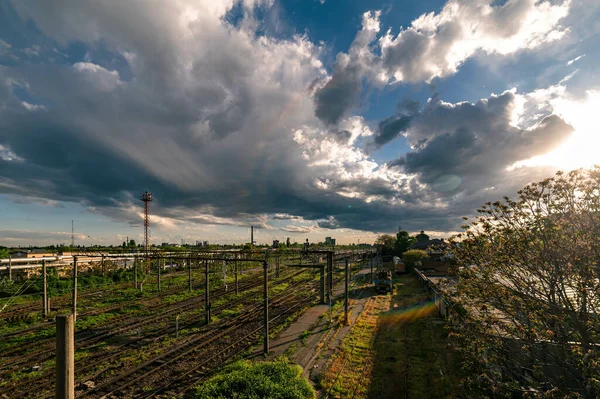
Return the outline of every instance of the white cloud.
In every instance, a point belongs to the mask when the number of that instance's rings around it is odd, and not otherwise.
[[[580,55],[575,58],[570,60],[565,64],[568,66],[572,65],[575,62],[579,60],[584,57],[585,57],[585,54]]]
[[[403,82],[413,83],[430,82],[434,79],[449,76],[456,73],[463,62],[478,52],[506,55],[561,39],[569,31],[559,24],[569,13],[570,0],[566,0],[560,4],[554,4],[549,1],[521,0],[510,0],[502,5],[493,5],[493,0],[449,0],[439,13],[424,14],[413,21],[411,26],[394,35],[390,29],[377,40],[381,56],[372,48],[380,29],[379,12],[364,13],[362,30],[358,33],[347,54],[338,53],[332,76],[324,87],[318,90],[315,97],[316,115],[327,124],[336,124],[358,101],[363,79],[368,78],[375,86]]]

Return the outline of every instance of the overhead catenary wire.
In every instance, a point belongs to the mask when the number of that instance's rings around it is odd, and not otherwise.
[[[3,306],[0,310],[0,313],[9,305],[15,300],[19,297],[39,279],[38,275],[35,280],[33,280],[24,290],[23,288],[28,281],[32,279],[28,278],[15,293]]]

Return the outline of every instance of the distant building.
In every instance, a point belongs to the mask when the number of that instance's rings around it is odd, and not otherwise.
[[[426,250],[434,252],[438,252],[435,250],[443,250],[448,244],[442,239],[429,239],[429,236],[422,231],[416,236],[417,242],[410,246],[409,249],[415,249]]]
[[[164,242],[160,245],[163,247],[165,247],[169,246],[169,243],[168,242]]]
[[[336,239],[335,239],[331,237],[326,237],[325,240],[325,245],[328,246],[335,246],[336,244]]]
[[[279,240],[273,240],[273,246],[271,247],[275,248],[279,248]]]
[[[56,256],[56,254],[47,250],[43,249],[37,249],[20,249],[16,251],[10,251],[10,256],[13,258],[36,258],[51,257]]]
[[[207,241],[203,241],[203,247],[208,247],[209,246],[209,242]]]

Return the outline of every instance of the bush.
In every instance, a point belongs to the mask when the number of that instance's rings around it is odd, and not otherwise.
[[[428,254],[422,250],[407,250],[402,256],[403,261],[405,264],[408,270],[412,270],[415,266],[416,262],[421,262],[429,258]]]
[[[195,388],[186,395],[186,399],[225,399],[229,398],[244,399],[315,399],[317,394],[307,380],[302,377],[302,368],[297,365],[293,365],[284,360],[278,360],[273,362],[261,362],[239,361],[225,368],[219,373],[201,385]]]

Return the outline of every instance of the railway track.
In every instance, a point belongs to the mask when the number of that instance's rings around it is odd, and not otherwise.
[[[117,311],[127,308],[130,304],[125,302],[111,306],[96,308],[89,311],[85,311],[85,301],[82,305],[81,302],[78,311],[78,318],[94,316],[99,314]],[[53,320],[37,323],[36,325],[8,333],[1,334],[0,339],[3,339],[20,335],[48,327],[54,326],[55,322]],[[164,297],[178,293],[184,292],[188,287],[187,283],[172,285],[158,292],[152,298],[148,298],[147,301],[152,302]],[[100,293],[103,294],[95,297],[96,298],[103,298],[103,295],[110,294],[121,294],[121,292],[107,290]],[[195,290],[204,288],[204,281],[200,282],[195,282],[193,285],[193,289]],[[33,305],[37,311],[39,307],[38,305]],[[132,282],[127,282],[125,286],[129,286]],[[214,281],[220,282],[220,279],[214,279]],[[67,302],[70,305],[69,301],[72,299],[68,299]],[[115,320],[111,318],[111,322]],[[96,295],[101,294],[97,292]]]
[[[208,371],[215,368],[236,355],[253,346],[263,330],[262,305],[258,305],[246,310],[240,315],[220,324],[217,330],[212,329],[200,334],[186,343],[145,362],[134,369],[108,380],[85,394],[97,398],[108,398],[114,395],[121,396],[151,398],[166,393],[171,397],[173,389],[179,391],[189,387],[208,375]],[[313,302],[315,298],[305,297],[300,289],[315,285],[319,283],[309,280],[288,293],[281,293],[270,300],[271,326],[276,326],[284,322],[284,317],[290,314],[301,306]]]
[[[113,348],[114,353],[99,352],[93,356],[84,358],[77,366],[79,376],[83,376],[87,379],[96,377],[99,373],[92,375],[90,373],[98,363],[92,362],[96,359],[103,363],[123,355],[121,349],[130,348],[134,352],[140,348],[136,344],[140,340],[134,340]],[[48,385],[47,381],[53,378],[53,369],[49,369],[45,374],[34,378],[24,379],[15,384],[5,387],[9,391],[6,395],[11,398],[17,398],[25,397],[27,392],[31,392],[31,388],[40,385]],[[78,351],[93,347],[104,340],[121,332],[134,330],[139,327],[143,323],[135,323],[129,323],[121,328],[96,336],[87,337],[82,340],[76,340]],[[204,307],[203,298],[185,304],[185,308],[178,306],[166,312],[148,317],[143,321],[144,325],[158,323],[157,319],[167,317],[184,309]],[[160,337],[166,334],[172,334],[173,327],[168,325],[162,328],[158,328],[145,335],[144,340],[149,341],[153,338]],[[47,356],[47,360],[52,360],[54,353],[53,347],[42,352],[38,351],[31,354],[30,360],[38,363],[42,355]],[[239,286],[249,295],[253,295],[251,290],[262,286],[262,281],[255,281]],[[194,316],[181,327],[188,327],[204,318],[204,313]],[[223,309],[228,306],[237,305],[244,300],[243,292],[240,300],[218,307],[213,310]],[[226,294],[222,291],[218,293],[215,289],[212,300],[217,300]],[[276,284],[283,283],[301,273],[301,272],[292,273],[287,279],[278,280]],[[24,368],[24,362],[20,361],[18,365]],[[227,294],[233,294],[232,290]],[[102,370],[100,374],[106,371]]]
[[[79,391],[78,396],[104,397],[115,392],[126,394],[135,393],[135,397],[158,397],[175,389],[179,390],[191,382],[193,384],[210,375],[210,370],[222,364],[254,344],[262,329],[262,305],[256,306],[250,305],[250,309],[244,309],[241,315],[224,319],[221,323],[201,327],[191,335],[178,338],[177,347],[164,352],[164,346],[161,354],[136,366],[130,372],[122,373],[128,368],[126,364],[115,362],[116,358],[125,354],[134,354],[154,339],[173,334],[173,326],[159,326],[160,322],[178,312],[200,308],[203,304],[203,298],[194,297],[183,301],[162,313],[129,321],[107,331],[100,331],[101,337],[94,334],[87,335],[85,331],[79,333],[80,337],[76,337],[77,351],[92,349],[106,339],[119,334],[132,331],[141,326],[158,325],[158,327],[144,333],[144,338],[137,340],[140,346],[133,342],[127,342],[113,347],[109,353],[102,351],[84,358],[76,366],[78,382],[85,382],[88,378],[100,382],[93,391]],[[314,298],[300,298],[307,292],[306,288],[319,285],[317,281],[311,278],[302,282],[303,286],[289,287],[290,293],[286,295],[282,293],[273,297],[270,303],[270,322],[275,326],[284,322],[285,316],[314,300]],[[15,384],[5,385],[3,389],[7,398],[19,398],[32,397],[31,392],[35,392],[38,398],[42,392],[36,389],[52,389],[54,369],[48,369],[43,375],[34,378],[24,379]],[[39,360],[41,355],[50,360],[55,352],[53,347],[30,353],[29,363],[17,362],[11,369],[15,369]],[[247,285],[240,280],[240,290],[248,290],[262,286],[262,279]],[[205,317],[200,313],[190,318],[183,327],[190,327]],[[282,275],[271,288],[280,283],[284,283],[304,271],[300,271],[286,278]],[[226,304],[223,308],[248,303],[241,300]],[[215,289],[212,293],[213,302],[221,297]],[[168,372],[165,372],[165,364],[170,365]],[[160,309],[157,307],[149,310],[154,312]],[[114,326],[115,318],[110,320]]]
[[[156,322],[179,312],[184,312],[204,305],[204,298],[200,294],[175,304],[160,303],[143,309],[157,314],[152,315],[132,320],[132,314],[123,314],[112,318],[105,324],[110,324],[111,328],[107,330],[100,326],[90,331],[87,330],[76,332],[76,349],[81,350],[92,346],[104,340],[124,332],[133,330]],[[53,336],[43,341],[32,342],[10,351],[4,351],[3,356],[15,359],[11,362],[5,362],[0,369],[0,377],[20,369],[53,359],[55,348],[55,340]],[[261,286],[262,282],[246,282],[239,287],[243,290],[249,290]],[[212,297],[214,301],[227,294],[221,286],[213,291]],[[26,352],[33,347],[37,347],[34,352]],[[155,313],[161,310],[166,309],[160,313]]]

